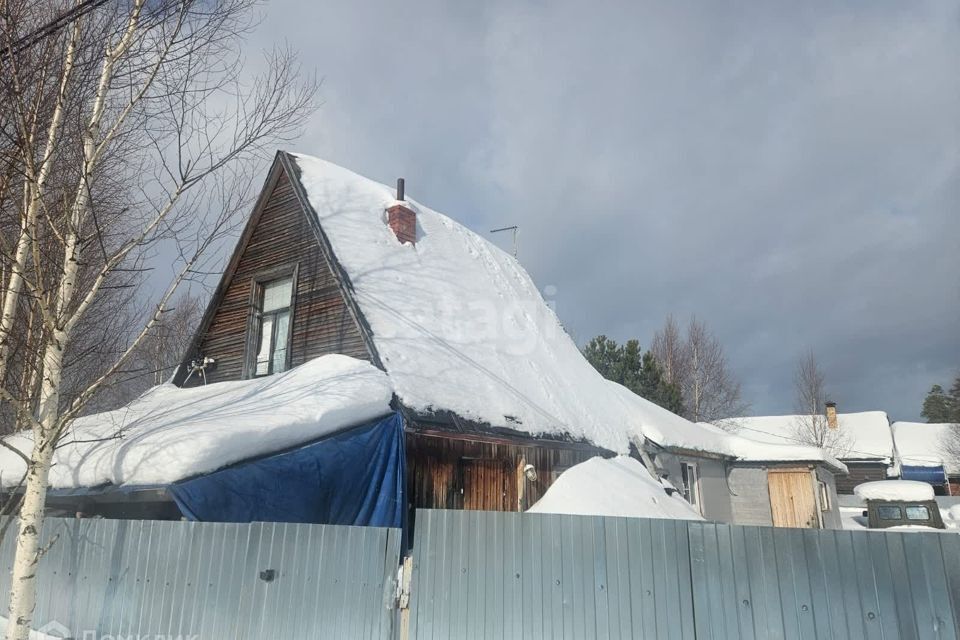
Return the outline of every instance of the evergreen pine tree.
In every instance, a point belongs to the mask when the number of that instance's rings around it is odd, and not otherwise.
[[[650,351],[643,352],[637,339],[630,339],[622,346],[602,334],[592,339],[583,349],[584,356],[597,371],[606,378],[622,385],[639,395],[679,415],[683,409],[681,390],[678,385],[666,382],[662,369]]]
[[[921,416],[926,419],[928,423],[942,423],[951,422],[954,411],[951,405],[955,404],[952,398],[946,394],[940,385],[935,384],[928,393],[923,403]]]
[[[604,334],[591,339],[583,350],[583,355],[598,372],[606,378],[619,381],[620,358],[618,345],[615,341],[608,339]]]
[[[949,392],[949,402],[948,404],[950,411],[948,422],[960,423],[960,374],[958,374],[954,380],[953,384]]]

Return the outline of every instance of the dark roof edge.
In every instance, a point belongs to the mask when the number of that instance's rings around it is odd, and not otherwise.
[[[386,371],[375,344],[372,330],[354,296],[354,289],[349,276],[338,260],[331,244],[320,223],[319,217],[313,208],[301,180],[301,172],[295,158],[289,152],[279,151],[277,155],[279,163],[286,170],[295,194],[309,220],[310,225],[314,232],[324,256],[331,268],[349,312],[356,322],[371,358],[372,363],[380,369]]]
[[[191,360],[196,354],[201,342],[209,327],[226,291],[231,283],[236,269],[271,194],[282,173],[282,167],[279,159],[282,153],[278,151],[268,172],[251,214],[236,244],[213,295],[208,303],[203,316],[185,352],[182,356],[172,381],[177,386],[181,386],[189,374],[188,367]]]

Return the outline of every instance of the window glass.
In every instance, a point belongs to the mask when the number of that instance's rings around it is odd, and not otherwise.
[[[260,340],[257,353],[255,375],[265,375],[269,373],[270,356],[273,331],[273,316],[267,316],[262,319],[260,330]]]
[[[828,485],[822,481],[818,481],[818,486],[820,498],[820,507],[822,511],[829,511],[831,507],[830,496]]]
[[[681,473],[683,494],[685,499],[692,505],[698,505],[697,465],[684,462],[681,465]]]
[[[256,285],[258,290],[256,327],[255,325],[257,350],[254,362],[254,375],[261,376],[284,371],[287,363],[287,353],[290,328],[291,307],[293,288],[293,276],[289,276]]]
[[[287,338],[289,327],[289,309],[276,314],[276,329],[275,333],[276,339],[276,344],[273,350],[273,372],[280,372],[285,370],[287,350]]]
[[[292,291],[292,278],[289,277],[272,281],[263,285],[263,297],[262,312],[267,313],[286,308],[290,306]]]
[[[899,506],[892,506],[889,505],[885,506],[879,506],[877,510],[880,519],[885,520],[902,520],[902,514]]]
[[[927,507],[923,506],[909,506],[905,508],[906,516],[908,520],[930,520],[930,513]]]

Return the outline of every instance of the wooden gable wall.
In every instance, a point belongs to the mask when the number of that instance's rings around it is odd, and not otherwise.
[[[207,370],[207,383],[243,378],[248,325],[253,310],[251,293],[253,278],[263,272],[293,264],[298,264],[297,286],[294,303],[290,363],[292,367],[324,354],[338,353],[370,361],[371,356],[358,325],[348,308],[331,267],[323,253],[314,230],[285,171],[281,170],[280,175],[253,222],[254,226],[230,280],[217,301],[204,333],[200,336],[194,353],[215,359],[216,363]],[[189,386],[203,383],[195,374],[188,382]]]

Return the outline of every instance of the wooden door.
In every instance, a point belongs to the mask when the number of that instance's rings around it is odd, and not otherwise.
[[[493,459],[463,459],[462,463],[463,505],[464,510],[516,511],[516,501],[515,480],[511,469],[504,460]]]
[[[774,527],[820,528],[813,480],[809,470],[794,470],[788,471],[768,470],[768,484],[773,524]]]

